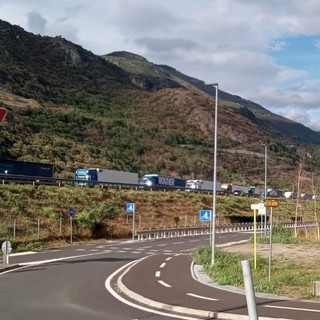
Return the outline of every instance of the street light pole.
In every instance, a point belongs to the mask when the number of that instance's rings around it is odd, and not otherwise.
[[[215,87],[215,98],[214,119],[214,147],[213,168],[213,195],[212,216],[212,227],[211,246],[211,265],[215,265],[215,249],[216,217],[216,195],[217,173],[217,123],[218,97],[218,83],[213,83],[215,84],[210,84]]]
[[[267,196],[267,144],[263,145],[265,146],[265,192],[264,197],[266,200]],[[265,210],[265,223],[264,232],[264,236],[266,236],[267,230],[267,213]]]

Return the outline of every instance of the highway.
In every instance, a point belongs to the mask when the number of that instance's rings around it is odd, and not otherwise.
[[[89,319],[98,320],[102,319],[127,320],[199,319],[206,319],[198,314],[182,313],[188,309],[204,311],[206,315],[217,313],[221,316],[232,314],[242,319],[246,312],[245,295],[235,292],[230,292],[195,281],[192,276],[190,254],[195,247],[209,243],[209,236],[174,238],[143,241],[129,241],[109,242],[87,245],[77,245],[10,256],[10,264],[19,264],[19,268],[0,273],[0,297],[1,319],[10,320],[65,319],[76,320]],[[257,297],[259,316],[285,319],[320,319],[320,304],[314,303],[269,299]],[[250,233],[235,233],[217,234],[216,245],[243,240],[249,238]],[[168,309],[166,305],[175,306]],[[159,303],[163,305],[159,310]]]

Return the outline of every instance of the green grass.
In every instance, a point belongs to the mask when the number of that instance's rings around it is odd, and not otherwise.
[[[211,247],[207,246],[203,246],[196,249],[193,253],[193,259],[195,263],[204,267],[205,271],[210,278],[219,285],[228,285],[243,288],[244,286],[241,265],[241,261],[246,260],[250,261],[255,289],[256,293],[266,293],[298,299],[303,299],[320,300],[320,297],[313,296],[313,281],[320,281],[320,277],[318,264],[302,261],[297,262],[289,261],[272,261],[269,280],[269,259],[257,256],[256,265],[256,269],[254,269],[254,263],[252,254],[235,253],[218,250],[215,253],[215,264],[211,266]],[[274,242],[285,244],[308,243],[304,240],[294,238],[292,231],[278,227],[273,229],[273,238]],[[258,238],[261,243],[268,243],[270,238]],[[309,244],[315,244],[314,241]]]

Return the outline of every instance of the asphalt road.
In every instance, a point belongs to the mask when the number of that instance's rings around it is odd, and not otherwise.
[[[0,300],[1,320],[76,319],[140,320],[187,319],[200,319],[198,315],[194,316],[178,314],[176,307],[185,307],[224,314],[232,314],[243,319],[242,314],[247,314],[245,296],[241,294],[218,289],[198,282],[192,278],[190,252],[197,246],[209,243],[209,236],[202,236],[142,241],[130,241],[77,246],[78,245],[26,254],[10,256],[10,264],[19,264],[20,268],[0,274]],[[260,298],[257,300],[259,313],[277,318],[298,319],[320,319],[319,304],[302,303]],[[251,235],[244,233],[228,233],[216,235],[216,245],[247,239]],[[169,311],[158,309],[158,302],[173,306]],[[139,294],[138,298],[128,295],[128,291]],[[145,304],[144,297],[156,303]],[[119,284],[125,288],[119,291]],[[295,310],[302,307],[307,310]]]

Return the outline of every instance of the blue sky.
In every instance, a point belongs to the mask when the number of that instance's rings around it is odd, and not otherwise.
[[[253,101],[271,111],[303,124],[314,130],[320,131],[320,54],[320,26],[319,21],[320,1],[310,0],[171,0],[163,1],[143,0],[0,0],[0,18],[36,34],[55,36],[59,35],[97,54],[103,54],[123,50],[139,54],[156,64],[166,64],[184,73],[209,83],[218,82],[220,89]]]

